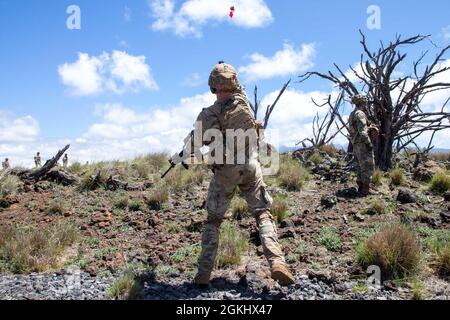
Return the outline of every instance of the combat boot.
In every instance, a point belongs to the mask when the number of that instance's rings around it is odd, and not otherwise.
[[[367,196],[370,195],[370,184],[368,183],[360,183],[359,186],[359,191],[358,189],[359,193],[363,196]]]
[[[210,274],[203,274],[197,273],[197,275],[195,277],[194,282],[196,285],[203,286],[208,286],[210,281]]]
[[[286,266],[286,265],[280,262],[275,262],[272,267],[271,270],[271,275],[272,279],[278,281],[280,285],[284,286],[288,286],[294,284],[294,278]]]

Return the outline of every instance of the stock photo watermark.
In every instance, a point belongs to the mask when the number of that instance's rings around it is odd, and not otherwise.
[[[367,9],[367,13],[369,16],[367,19],[367,28],[370,30],[380,30],[381,28],[381,10],[380,6],[376,5],[370,5]]]
[[[75,5],[71,5],[67,7],[66,13],[69,15],[66,21],[66,25],[67,29],[72,30],[81,30],[81,10],[79,6]]]

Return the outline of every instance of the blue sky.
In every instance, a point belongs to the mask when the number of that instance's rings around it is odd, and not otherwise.
[[[9,157],[16,163],[29,165],[35,149],[40,149],[44,156],[49,156],[65,141],[73,144],[73,157],[82,161],[129,157],[144,152],[174,149],[180,145],[176,142],[186,134],[198,111],[213,100],[208,94],[207,77],[212,66],[220,59],[237,66],[247,90],[258,84],[263,101],[268,102],[285,81],[305,71],[330,69],[335,61],[344,68],[358,61],[360,53],[358,29],[363,29],[372,44],[393,39],[397,35],[430,34],[437,45],[442,46],[450,42],[450,2],[443,0],[432,0],[424,2],[396,1],[346,1],[242,0],[134,1],[78,0],[68,1],[0,0],[0,158]],[[291,129],[287,145],[307,134],[313,112],[295,113],[294,108],[312,108],[301,104],[309,94],[331,91],[328,83],[313,79],[305,83],[292,85],[292,93],[280,107],[274,123]],[[97,87],[89,86],[89,75],[78,69],[79,53],[86,54],[88,66],[100,65]],[[70,30],[66,27],[67,7],[73,4],[81,9],[81,30]],[[366,22],[369,16],[366,11],[369,5],[377,5],[381,10],[381,30],[368,30]],[[174,6],[171,14],[159,14],[154,8],[170,4]],[[424,50],[433,48],[425,45],[408,51],[410,57],[417,57]],[[235,18],[227,17],[230,2],[236,6]],[[446,132],[437,146],[449,148]],[[127,68],[130,63],[135,67],[131,80]],[[263,62],[280,69],[266,71]],[[291,62],[293,66],[290,72],[282,69]],[[184,22],[191,29],[182,29]],[[296,115],[290,120],[291,111]]]

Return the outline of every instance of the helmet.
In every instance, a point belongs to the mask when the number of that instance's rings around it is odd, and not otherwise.
[[[222,61],[220,61],[214,68],[211,73],[208,84],[209,84],[212,93],[223,92],[234,92],[240,88],[239,82],[237,78],[237,73],[234,67]]]
[[[352,97],[352,103],[357,106],[366,105],[367,105],[368,101],[368,99],[366,95],[359,94]]]

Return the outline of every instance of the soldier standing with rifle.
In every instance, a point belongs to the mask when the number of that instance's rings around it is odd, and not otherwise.
[[[253,139],[254,143],[245,146],[245,150],[236,150],[235,142],[230,144],[225,141],[226,149],[223,155],[224,162],[214,160],[214,164],[208,161],[214,173],[209,189],[206,206],[208,213],[202,236],[202,251],[199,259],[198,272],[194,280],[197,285],[208,285],[218,252],[219,237],[219,229],[231,201],[238,186],[250,209],[255,217],[265,256],[270,264],[272,278],[282,285],[289,285],[294,283],[294,278],[287,268],[284,255],[278,242],[277,229],[271,211],[272,199],[268,193],[264,184],[261,166],[257,157],[257,140]],[[182,152],[171,158],[171,170],[175,165],[183,163],[194,154],[198,160],[199,147],[213,143],[204,141],[205,133],[209,130],[221,131],[223,138],[228,130],[245,130],[253,133],[257,137],[257,123],[250,111],[248,99],[239,83],[236,70],[230,65],[220,62],[214,68],[209,79],[209,85],[212,93],[218,98],[214,105],[203,110],[198,117],[194,130],[185,140],[185,146]],[[244,164],[235,162],[236,158],[242,157],[242,152],[246,153]],[[203,141],[195,146],[195,141],[199,135]],[[231,144],[233,151],[228,150]],[[230,157],[233,152],[236,157]]]

